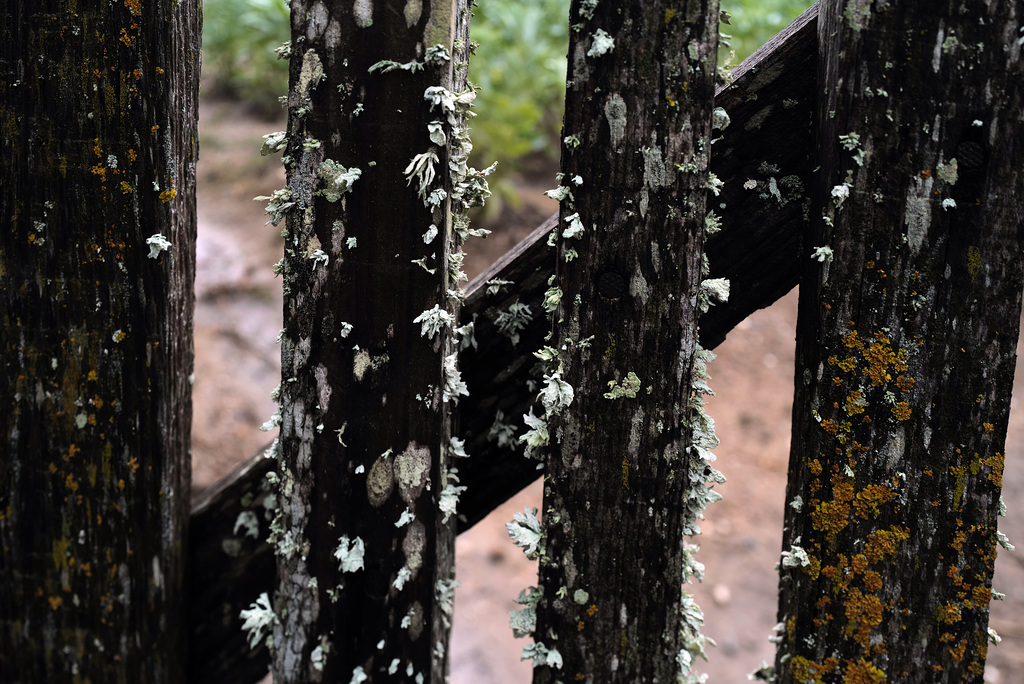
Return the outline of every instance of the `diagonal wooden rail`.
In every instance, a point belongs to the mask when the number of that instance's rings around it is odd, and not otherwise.
[[[718,90],[715,104],[725,110],[732,121],[712,145],[711,170],[725,184],[710,204],[721,219],[722,230],[706,242],[712,277],[729,278],[731,285],[730,302],[713,307],[701,320],[701,342],[712,349],[746,316],[773,303],[798,283],[808,200],[806,192],[814,164],[811,126],[815,107],[818,5],[814,6],[735,69],[733,83]],[[549,327],[540,303],[554,269],[554,251],[545,244],[557,216],[544,221],[530,236],[469,284],[462,322],[474,321],[477,345],[461,353],[461,369],[471,395],[460,403],[458,434],[464,435],[469,458],[460,463],[460,479],[467,488],[460,501],[459,532],[464,531],[541,475],[536,461],[524,459],[519,441],[499,439],[495,426],[507,423],[522,432],[522,416],[535,401],[533,352],[542,346]],[[256,682],[266,674],[269,660],[265,647],[250,651],[240,628],[239,611],[249,606],[261,593],[274,590],[275,562],[271,548],[263,541],[274,504],[263,484],[276,461],[260,451],[199,498],[193,506],[190,530],[190,680],[197,683]],[[532,315],[515,342],[501,331],[495,320],[515,302],[528,306]],[[254,523],[259,527],[255,537],[245,534]]]

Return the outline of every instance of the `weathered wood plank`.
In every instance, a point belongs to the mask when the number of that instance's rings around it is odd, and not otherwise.
[[[714,306],[701,320],[701,344],[710,349],[723,342],[728,331],[753,312],[771,304],[795,286],[800,274],[799,252],[805,224],[806,195],[797,189],[808,186],[812,169],[810,128],[814,112],[817,4],[737,68],[735,82],[717,91],[716,105],[725,109],[732,121],[712,148],[711,169],[725,185],[712,206],[722,218],[722,231],[706,243],[712,277],[727,277],[731,283],[730,302]],[[548,278],[554,273],[554,252],[544,243],[557,218],[553,216],[519,245],[471,283],[463,311],[464,320],[474,320],[479,347],[462,353],[463,373],[471,392],[460,406],[461,423],[456,432],[466,438],[466,451],[474,456],[459,467],[467,489],[460,502],[461,526],[469,527],[539,476],[535,462],[524,460],[518,440],[502,447],[491,435],[498,413],[521,434],[522,416],[537,397],[526,385],[536,361],[532,353],[539,348],[549,329],[541,305]],[[518,346],[496,329],[495,318],[516,301],[529,305],[533,321],[519,333]],[[491,295],[486,283],[502,280],[514,282]],[[757,181],[753,190],[743,188],[748,180]],[[772,195],[772,178],[782,200]]]
[[[724,226],[706,245],[713,277],[727,277],[733,282],[730,303],[713,307],[701,320],[701,341],[706,348],[717,346],[735,325],[755,310],[766,307],[794,287],[800,274],[799,253],[804,224],[804,199],[779,182],[786,176],[796,176],[805,185],[810,174],[810,126],[814,109],[817,4],[737,68],[734,82],[718,91],[715,104],[727,110],[732,122],[712,148],[711,169],[725,184],[716,204]],[[509,448],[488,437],[499,410],[522,433],[522,417],[536,397],[526,388],[535,359],[531,353],[540,347],[549,329],[540,304],[554,267],[554,254],[545,242],[558,217],[551,217],[470,284],[461,319],[475,322],[476,346],[461,353],[462,375],[471,392],[458,407],[460,424],[454,432],[466,437],[466,449],[473,457],[459,463],[461,480],[467,487],[460,500],[458,530],[465,531],[540,475],[535,462],[526,460],[515,437]],[[205,587],[191,599],[193,680],[199,684],[222,682],[229,671],[235,682],[255,682],[266,673],[269,660],[264,649],[248,653],[237,613],[274,584],[273,560],[269,545],[242,538],[233,529],[246,494],[255,494],[275,462],[264,458],[261,450],[193,506],[190,570],[194,587]],[[495,317],[517,300],[529,306],[533,315],[516,345],[495,326]],[[242,545],[237,557],[228,557],[221,548],[228,538]],[[489,293],[487,285],[501,279],[514,283]],[[765,161],[780,169],[768,174],[757,171]],[[773,176],[784,203],[770,193]],[[759,182],[756,190],[745,190],[742,184],[751,179]]]

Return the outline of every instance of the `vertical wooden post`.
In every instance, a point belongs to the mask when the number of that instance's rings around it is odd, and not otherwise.
[[[454,508],[459,490],[449,424],[450,409],[466,391],[456,368],[455,323],[458,317],[461,241],[467,230],[461,211],[487,193],[481,173],[467,168],[468,142],[464,120],[474,95],[465,89],[469,12],[465,1],[362,0],[352,2],[293,1],[288,133],[268,138],[268,148],[283,148],[288,184],[268,200],[272,220],[284,219],[285,327],[282,334],[278,510],[271,537],[277,549],[279,581],[272,616],[266,603],[246,615],[255,635],[272,627],[274,681],[444,681],[454,586]]]
[[[195,218],[194,194],[200,21],[198,3],[166,0],[128,1],[112,3],[2,2],[0,36],[0,240],[0,509],[0,680],[7,682],[185,682],[184,540],[188,506]]]
[[[1024,101],[1019,2],[936,2],[931,4],[824,2],[819,22],[821,98],[817,120],[820,174],[812,211],[812,236],[801,294],[792,444],[781,575],[778,681],[981,682],[989,638],[987,627],[996,545],[1004,444],[1021,311],[1022,273],[1020,226],[1024,208],[1024,145],[1019,134]]]
[[[524,652],[534,658],[536,682],[573,681],[610,682],[669,681],[691,676],[691,656],[702,648],[681,588],[690,563],[682,535],[695,525],[701,504],[709,501],[706,441],[692,434],[708,425],[690,406],[696,373],[697,325],[716,63],[718,2],[602,3],[579,1],[572,3],[567,96],[560,184],[551,194],[562,202],[556,234],[557,267],[543,305],[554,317],[553,343],[541,352],[548,365],[540,395],[544,415],[529,419],[528,452],[547,453],[542,534],[530,515],[519,515],[509,530],[526,551],[540,555],[541,586],[530,602],[536,604],[535,643]],[[529,613],[517,617],[519,629],[529,628]]]

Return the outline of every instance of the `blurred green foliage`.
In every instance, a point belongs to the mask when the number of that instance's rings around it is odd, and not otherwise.
[[[278,60],[274,50],[290,38],[290,11],[285,0],[203,0],[203,67],[204,85],[216,93],[246,102],[253,110],[268,116],[280,116],[281,108],[277,99],[287,93],[288,73],[288,60]]]
[[[480,0],[474,12],[471,36],[478,45],[470,65],[470,80],[481,89],[475,107],[479,115],[473,120],[474,164],[480,168],[499,158],[503,173],[525,171],[533,160],[558,160],[568,37],[567,17],[570,0]],[[250,102],[255,109],[271,115],[279,111],[277,100],[287,89],[287,62],[278,60],[273,50],[289,38],[289,13],[285,0],[205,0],[203,38],[205,83],[215,91]],[[722,60],[734,49],[737,64],[811,5],[811,0],[723,0],[721,7],[732,15],[731,25],[722,25],[722,32],[731,35],[731,48],[723,48]]]
[[[720,32],[731,36],[729,49],[724,47],[719,60],[724,60],[728,55],[728,50],[734,50],[736,55],[733,63],[738,64],[790,23],[813,4],[813,0],[721,0],[721,9],[731,14],[731,25],[721,25]]]

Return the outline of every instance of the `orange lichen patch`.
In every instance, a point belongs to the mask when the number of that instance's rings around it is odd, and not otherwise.
[[[806,574],[813,580],[817,580],[821,571],[821,566],[820,562],[816,557],[809,555],[808,558],[808,565],[803,567]]]
[[[891,408],[891,412],[896,419],[900,421],[908,420],[912,414],[912,410],[907,402],[899,402],[897,405]]]
[[[841,360],[835,355],[833,355],[828,358],[828,363],[833,366],[837,367],[841,370],[848,373],[855,371],[857,366],[857,361],[856,357],[851,356]]]
[[[957,663],[961,662],[966,651],[967,644],[966,640],[962,640],[954,647],[949,649],[949,652],[953,661]]]
[[[52,610],[55,611],[58,609],[62,602],[62,598],[58,596],[52,596],[48,598]]]
[[[838,666],[838,661],[831,657],[820,663],[812,661],[805,657],[801,656],[794,656],[790,662],[792,681],[799,682],[812,682],[815,684],[820,684],[825,680],[821,679],[826,675],[837,670]]]
[[[850,391],[845,400],[845,410],[848,415],[856,415],[864,413],[869,404],[860,390]]]
[[[868,534],[865,541],[864,554],[871,563],[877,563],[895,554],[897,545],[909,539],[909,529],[905,527],[892,526],[887,530],[877,530]]]
[[[875,261],[874,260],[870,260],[866,262],[865,267],[866,269],[871,270],[869,269],[874,269],[875,265]]]
[[[160,193],[159,198],[163,203],[168,203],[172,199],[176,197],[176,192],[173,188],[169,190],[166,190]]]
[[[902,372],[907,370],[906,353],[902,350],[893,350],[890,341],[883,336],[879,336],[863,351],[863,355],[869,366],[866,370],[873,386],[877,386],[891,379],[889,368]]]
[[[72,474],[68,474],[65,480],[65,487],[72,491],[77,491],[79,485]]]
[[[587,608],[587,612],[588,616],[593,617],[598,611],[596,604],[591,604],[591,606]]]
[[[813,459],[808,463],[808,467],[812,473],[817,476],[821,474],[822,470],[822,465],[818,459]]]
[[[896,379],[896,384],[899,389],[905,392],[909,391],[914,388],[915,382],[914,378],[908,377],[903,375],[899,375]]]
[[[876,518],[880,513],[879,506],[892,500],[896,497],[896,493],[892,491],[883,485],[873,484],[867,486],[856,494],[853,504],[854,510],[859,517],[866,520],[870,512]]]
[[[584,628],[585,624],[583,621],[579,621],[577,625],[577,630],[581,632]]]
[[[813,528],[832,536],[843,530],[848,524],[850,508],[848,504],[833,501],[820,503],[811,514]]]
[[[941,623],[950,624],[960,621],[962,617],[961,613],[961,609],[959,605],[952,603],[948,603],[938,607],[936,619]]]
[[[106,167],[102,164],[97,164],[90,168],[91,173],[100,177],[102,181],[106,182]]]
[[[136,161],[138,157],[138,156],[134,149],[129,149],[127,152],[127,157],[128,157],[130,161]]]
[[[871,663],[862,658],[856,661],[847,660],[843,672],[843,684],[879,684],[886,681],[886,674]]]
[[[121,189],[124,194],[132,194],[134,191],[130,183],[123,180],[120,184]]]
[[[829,419],[821,422],[821,426],[823,430],[829,434],[834,435],[838,434],[839,427],[837,423],[833,420]]]
[[[863,578],[863,582],[866,589],[871,592],[876,592],[880,590],[883,584],[879,573],[874,571],[866,571]]]
[[[884,605],[881,599],[875,595],[865,594],[856,588],[852,588],[845,602],[845,612],[848,622],[846,626],[846,635],[853,638],[857,643],[866,648],[869,646],[869,640],[873,629],[882,623],[884,610]]]
[[[995,455],[981,460],[982,464],[990,468],[990,472],[988,476],[989,481],[998,488],[1002,489],[1003,481],[1003,475],[1005,463],[1005,459],[1003,454],[997,452]]]

